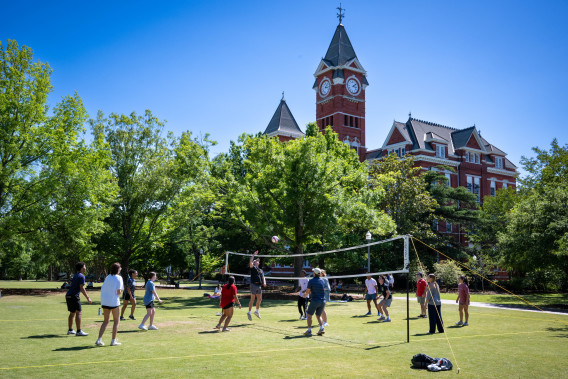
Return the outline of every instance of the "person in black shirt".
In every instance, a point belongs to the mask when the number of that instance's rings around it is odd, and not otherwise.
[[[88,334],[81,329],[81,323],[82,309],[80,299],[81,292],[86,298],[89,304],[93,304],[84,287],[85,282],[85,278],[84,274],[87,270],[84,262],[78,262],[75,267],[76,273],[72,280],[68,291],[66,294],[66,302],[69,313],[68,322],[68,335],[87,336]],[[73,320],[75,320],[77,331],[76,333],[73,329]]]
[[[250,288],[251,296],[249,304],[249,310],[247,314],[249,321],[252,321],[251,311],[256,297],[256,309],[254,313],[259,319],[261,318],[259,311],[262,298],[262,291],[261,286],[266,288],[266,282],[263,271],[259,268],[260,259],[255,259],[256,255],[258,254],[258,250],[253,253],[250,259],[249,265],[250,271]]]
[[[391,322],[391,320],[387,308],[391,305],[392,301],[392,296],[391,292],[389,288],[389,282],[382,274],[379,278],[379,283],[378,288],[383,298],[379,304],[379,310],[382,314],[378,320],[384,320],[384,322]],[[386,314],[386,319],[384,318]]]

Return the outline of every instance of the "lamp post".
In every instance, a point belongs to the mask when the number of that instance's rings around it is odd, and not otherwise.
[[[371,272],[370,267],[370,246],[368,246],[368,263],[367,268],[368,272]],[[366,240],[368,244],[371,242],[372,236],[369,230],[366,234]]]

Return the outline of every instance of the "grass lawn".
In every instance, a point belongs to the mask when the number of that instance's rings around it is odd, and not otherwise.
[[[323,337],[302,337],[306,321],[299,321],[295,301],[264,301],[260,319],[247,320],[245,310],[235,310],[231,333],[220,333],[212,330],[218,319],[216,302],[203,297],[200,290],[159,290],[165,304],[156,310],[157,331],[138,331],[136,321],[125,321],[120,324],[119,336],[122,346],[110,348],[110,330],[103,339],[107,346],[97,348],[94,344],[102,316],[97,316],[99,291],[92,291],[94,305],[83,305],[83,329],[91,334],[87,337],[66,336],[66,307],[63,294],[49,294],[41,296],[5,296],[0,299],[0,315],[2,343],[0,347],[0,377],[77,377],[98,378],[109,375],[159,378],[166,377],[363,377],[378,376],[401,377],[456,375],[458,370],[436,374],[410,369],[410,359],[414,354],[423,353],[438,357],[447,357],[461,370],[460,377],[540,377],[559,378],[568,376],[568,317],[499,309],[471,308],[470,327],[450,327],[458,319],[457,306],[442,305],[443,317],[447,324],[447,333],[455,359],[444,334],[426,335],[429,320],[415,318],[419,308],[415,302],[411,304],[411,343],[406,343],[406,306],[404,301],[394,300],[391,312],[393,322],[384,324],[376,321],[376,317],[363,317],[367,307],[364,302],[332,303],[327,307],[330,326]],[[145,311],[141,306],[135,314],[140,320]]]
[[[556,294],[525,294],[519,295],[520,297],[529,303],[538,306],[539,308],[546,307],[564,307],[565,309],[568,302],[568,294],[564,293],[558,293]],[[478,302],[499,304],[512,305],[520,305],[529,306],[517,296],[506,294],[477,294],[473,293],[469,296],[472,302]],[[440,294],[442,299],[454,300],[458,297],[456,293],[452,294],[447,293],[445,294]]]

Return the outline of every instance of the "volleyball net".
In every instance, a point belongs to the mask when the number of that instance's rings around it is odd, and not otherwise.
[[[315,267],[326,269],[328,279],[347,279],[388,274],[407,274],[409,270],[409,235],[404,235],[391,238],[348,247],[324,251],[312,252],[300,254],[281,254],[273,250],[273,254],[259,254],[255,257],[261,259],[261,267],[265,272],[265,278],[269,280],[297,280],[302,277],[294,276],[294,264],[298,257],[302,257],[302,270],[308,273]],[[237,277],[250,277],[249,261],[252,254],[226,251],[225,262],[227,274]]]

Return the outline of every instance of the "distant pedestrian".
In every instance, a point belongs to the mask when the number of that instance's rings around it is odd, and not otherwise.
[[[223,312],[219,321],[215,328],[220,329],[223,322],[224,321],[222,332],[229,332],[230,330],[228,327],[233,315],[235,302],[241,310],[241,305],[239,299],[237,295],[237,289],[235,285],[234,286],[235,280],[234,276],[229,276],[227,284],[223,286],[221,294],[220,305]]]
[[[124,316],[125,311],[129,303],[131,304],[131,310],[129,318],[132,320],[136,320],[134,316],[134,312],[136,307],[136,299],[134,294],[136,287],[136,282],[135,280],[138,276],[138,271],[131,269],[129,272],[129,276],[125,290],[123,293],[123,305],[121,311],[121,315],[120,320],[122,321],[126,320]]]
[[[456,303],[460,302],[459,303],[459,309],[460,321],[455,324],[461,326],[468,326],[469,314],[468,309],[470,302],[470,296],[467,277],[463,275],[459,275],[458,294],[458,298],[456,299]],[[465,322],[463,322],[463,315],[465,312]]]
[[[154,302],[156,298],[161,305],[162,301],[159,297],[156,291],[154,282],[158,275],[154,272],[149,272],[149,279],[146,283],[145,288],[145,294],[143,300],[147,313],[144,317],[140,325],[139,324],[139,329],[144,330],[159,330],[154,324],[155,309]],[[148,328],[143,324],[149,319],[150,321]]]
[[[85,279],[86,265],[82,262],[78,262],[75,266],[75,270],[76,272],[72,279],[70,287],[66,294],[66,302],[69,313],[68,320],[68,335],[87,336],[88,334],[81,329],[82,308],[80,300],[80,295],[82,292],[89,304],[93,304],[84,287]],[[73,320],[75,320],[77,331],[73,330]]]
[[[435,274],[428,274],[427,301],[428,307],[429,329],[429,334],[434,334],[437,326],[439,334],[444,332],[443,322],[441,312],[441,303],[439,286],[438,285]]]
[[[104,346],[102,339],[105,330],[109,322],[111,311],[113,315],[113,328],[112,333],[111,346],[122,345],[116,340],[120,318],[120,295],[122,290],[124,289],[122,276],[120,276],[121,266],[118,262],[111,265],[110,274],[105,279],[101,289],[101,306],[103,310],[104,319],[101,325],[96,345],[100,346]]]
[[[417,288],[416,293],[417,301],[420,305],[421,311],[419,318],[427,318],[426,311],[427,307],[426,300],[426,295],[427,289],[426,291],[427,284],[426,280],[424,280],[422,272],[418,272],[416,275],[417,283]]]

